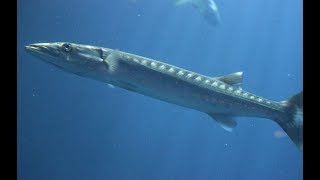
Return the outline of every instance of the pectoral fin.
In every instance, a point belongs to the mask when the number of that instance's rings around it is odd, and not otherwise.
[[[117,61],[120,57],[120,55],[117,51],[113,51],[103,59],[103,62],[108,69],[112,72],[116,70],[117,68],[117,63],[118,65]]]
[[[207,114],[210,116],[219,123],[220,126],[226,130],[226,131],[231,132],[233,131],[233,128],[237,126],[237,122],[234,120],[232,116],[230,116],[222,114],[209,114],[211,113]]]

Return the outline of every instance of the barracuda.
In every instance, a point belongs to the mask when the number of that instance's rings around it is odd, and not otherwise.
[[[43,43],[31,44],[25,47],[28,52],[40,58],[44,61],[57,67],[65,71],[84,77],[100,81],[151,97],[206,113],[219,123],[226,131],[231,131],[237,124],[234,117],[244,116],[270,119],[279,124],[299,149],[303,150],[303,96],[301,92],[284,101],[276,102],[256,95],[240,88],[242,81],[242,72],[238,72],[218,77],[210,77],[203,75],[162,62],[148,58],[112,49],[64,42],[54,42],[52,43]]]

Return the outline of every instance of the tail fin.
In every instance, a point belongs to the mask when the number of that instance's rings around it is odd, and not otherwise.
[[[286,101],[281,102],[282,105],[283,103],[285,116],[279,119],[277,119],[277,122],[288,135],[291,139],[302,152],[303,148],[303,92],[301,92],[293,96]]]

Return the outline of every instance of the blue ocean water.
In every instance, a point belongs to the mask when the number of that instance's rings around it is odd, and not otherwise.
[[[283,136],[281,128],[270,119],[246,118],[238,118],[238,125],[233,133],[226,132],[217,123],[204,113],[170,104],[118,88],[109,88],[106,84],[63,72],[40,61],[26,52],[23,47],[29,43],[63,41],[113,48],[166,62],[207,76],[219,76],[239,71],[244,71],[243,89],[269,99],[279,101],[284,100],[302,90],[302,52],[302,0],[216,0],[221,15],[222,23],[215,27],[207,23],[197,10],[190,5],[174,6],[174,0],[91,0],[75,1],[53,0],[49,1],[29,0],[17,0],[18,30],[17,54],[18,60],[18,117],[17,138],[18,180],[56,179],[85,180],[91,179],[140,180],[212,180],[285,180],[303,179],[303,155],[287,136]]]

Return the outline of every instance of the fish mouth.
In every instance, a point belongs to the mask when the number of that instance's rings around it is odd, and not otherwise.
[[[25,48],[28,52],[36,54],[45,54],[45,52],[49,52],[48,48],[47,48],[44,46],[42,46],[38,44],[31,44],[26,46],[25,47]]]
[[[25,46],[26,51],[33,54],[38,55],[52,56],[54,57],[59,55],[59,53],[55,48],[50,46],[49,44],[45,43],[39,43],[35,44],[30,44]]]
[[[31,44],[26,46],[25,45],[25,49],[29,52],[33,53],[37,52],[41,52],[40,47],[36,45]]]

